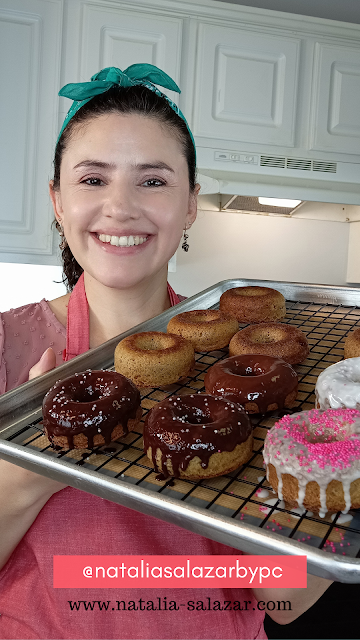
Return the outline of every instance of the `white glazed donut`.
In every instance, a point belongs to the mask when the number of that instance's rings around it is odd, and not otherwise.
[[[360,508],[360,412],[353,409],[319,410],[314,409],[291,415],[286,415],[276,423],[268,432],[265,440],[263,453],[268,480],[280,499],[292,506],[308,509],[324,517],[327,511],[332,512],[340,511],[347,513],[349,508]]]
[[[343,360],[334,364],[325,369],[319,376],[316,383],[315,391],[317,408],[324,409],[333,408],[331,409],[348,408],[360,409],[360,357]]]

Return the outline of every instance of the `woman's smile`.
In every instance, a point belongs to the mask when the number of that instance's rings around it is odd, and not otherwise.
[[[90,235],[103,251],[117,255],[136,255],[145,248],[143,245],[151,240],[153,236],[146,234],[131,234],[127,235],[107,234],[100,234],[94,233]]]

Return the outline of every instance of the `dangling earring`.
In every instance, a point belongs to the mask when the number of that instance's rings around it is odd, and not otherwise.
[[[61,239],[59,246],[60,250],[62,251],[66,248],[67,244],[66,238],[65,237],[64,230],[60,222],[58,220],[57,224],[57,228]]]
[[[185,227],[184,232],[183,238],[182,249],[186,252],[188,252],[189,249],[189,245],[187,241],[189,236],[188,235],[186,232],[187,231],[187,227]]]

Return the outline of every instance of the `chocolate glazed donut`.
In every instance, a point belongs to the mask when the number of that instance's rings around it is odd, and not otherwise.
[[[227,473],[248,461],[252,453],[252,427],[248,417],[239,406],[225,400],[204,394],[197,394],[179,397],[175,396],[165,399],[153,408],[147,415],[144,426],[144,451],[153,463],[156,471],[161,474],[160,480],[170,476],[194,479],[213,477]]]
[[[95,445],[107,444],[133,430],[141,418],[140,393],[134,384],[124,376],[115,372],[107,371],[93,371],[89,370],[58,381],[45,396],[43,403],[43,423],[46,434],[53,446],[60,448],[91,448]]]
[[[263,413],[292,406],[296,398],[298,385],[298,377],[292,366],[278,358],[258,355],[242,355],[228,358],[217,363],[209,369],[204,380],[206,391],[216,396],[220,396],[230,401],[240,403],[248,413]]]

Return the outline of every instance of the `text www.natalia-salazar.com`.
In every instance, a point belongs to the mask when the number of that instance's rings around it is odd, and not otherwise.
[[[213,600],[208,597],[201,600],[190,600],[183,602],[169,599],[166,597],[158,598],[148,600],[144,599],[130,600],[118,600],[108,601],[94,600],[90,601],[80,600],[69,600],[68,604],[71,611],[104,611],[108,612],[125,611],[178,611],[182,610],[193,611],[224,611],[228,610],[235,611],[253,611],[257,610],[264,611],[292,611],[291,601],[260,601],[256,602],[248,600]]]

